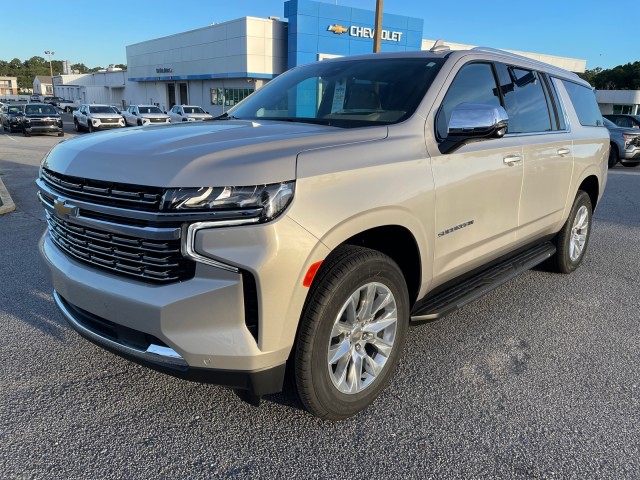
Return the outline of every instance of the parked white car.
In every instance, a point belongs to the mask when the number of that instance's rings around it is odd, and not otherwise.
[[[127,110],[123,110],[121,113],[125,122],[125,126],[141,126],[151,124],[166,123],[170,123],[170,117],[166,114],[158,107],[154,105],[130,105]]]
[[[208,120],[212,119],[214,117],[199,106],[189,105],[174,105],[168,114],[172,123],[188,122]]]
[[[124,120],[118,111],[112,106],[104,104],[82,104],[78,109],[73,112],[74,127],[76,131],[86,130],[92,132],[96,130],[117,128],[121,128],[125,126]]]

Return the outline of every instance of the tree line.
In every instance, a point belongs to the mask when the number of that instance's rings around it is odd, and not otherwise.
[[[19,89],[24,90],[32,88],[33,82],[36,76],[50,76],[50,71],[49,60],[39,56],[35,56],[23,61],[17,58],[8,61],[4,60],[0,60],[0,76],[16,77]],[[101,66],[89,68],[83,63],[77,63],[70,66],[72,71],[76,70],[80,73],[90,73],[105,69]],[[54,76],[62,73],[63,69],[61,60],[51,60],[51,68]],[[123,64],[113,65],[118,68],[126,69],[126,65]]]
[[[590,83],[594,87],[599,90],[640,90],[640,61],[620,65],[610,69],[603,69],[599,67],[592,69],[588,69],[583,73],[577,74],[582,78]]]

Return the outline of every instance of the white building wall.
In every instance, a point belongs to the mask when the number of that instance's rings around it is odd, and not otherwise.
[[[602,114],[610,114],[614,113],[614,105],[629,106],[632,114],[640,115],[640,90],[598,90],[596,93],[596,99],[599,105]]]
[[[127,46],[128,77],[135,79],[152,79],[201,75],[241,77],[253,74],[270,75],[282,73],[286,66],[286,23],[276,20],[246,17],[198,29]],[[158,69],[169,69],[172,71],[158,72]]]

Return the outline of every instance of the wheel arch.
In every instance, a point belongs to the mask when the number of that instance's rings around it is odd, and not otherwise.
[[[577,190],[581,190],[588,194],[590,198],[592,206],[592,210],[595,211],[599,198],[600,186],[598,178],[594,175],[590,175],[583,180]]]

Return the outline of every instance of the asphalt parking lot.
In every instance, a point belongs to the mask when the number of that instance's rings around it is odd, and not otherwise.
[[[117,478],[508,478],[639,479],[640,467],[640,167],[611,169],[606,193],[596,213],[592,238],[584,265],[571,276],[555,275],[540,269],[528,272],[443,320],[410,329],[403,359],[394,380],[372,407],[350,420],[328,424],[308,415],[291,394],[273,395],[256,408],[239,401],[231,391],[215,386],[184,382],[138,366],[91,345],[68,328],[54,305],[37,255],[37,242],[45,227],[34,184],[40,159],[61,138],[2,133],[0,137],[0,173],[16,204],[16,211],[0,216],[0,351],[2,366],[0,381],[0,478]],[[66,138],[75,136],[66,115]]]

